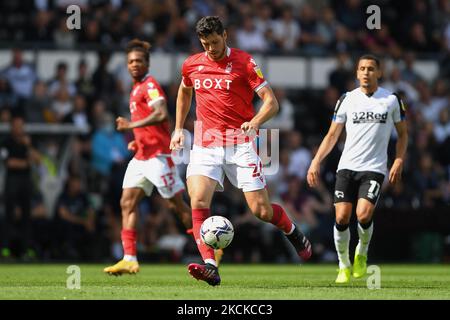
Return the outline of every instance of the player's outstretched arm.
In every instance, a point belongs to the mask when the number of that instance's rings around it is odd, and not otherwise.
[[[395,124],[395,125],[398,136],[398,139],[396,145],[396,156],[393,164],[390,171],[389,176],[389,182],[394,184],[401,180],[401,175],[403,167],[403,162],[406,152],[408,141],[408,137],[406,121],[401,121]]]
[[[258,130],[261,125],[276,115],[279,109],[279,105],[277,100],[272,90],[269,86],[266,86],[257,91],[258,96],[263,100],[263,104],[257,114],[253,118],[250,122],[246,122],[241,125],[241,129],[246,133],[248,133],[253,130]]]
[[[184,138],[183,129],[185,121],[191,105],[193,87],[185,87],[181,82],[178,92],[176,106],[176,110],[175,131],[171,139],[170,146],[170,150],[177,150],[182,148],[184,143]]]
[[[338,139],[341,134],[344,127],[344,123],[338,123],[333,121],[326,136],[324,138],[313,160],[312,161],[307,174],[307,180],[310,187],[315,187],[319,184],[320,174],[320,165],[323,160],[331,151],[334,147]]]

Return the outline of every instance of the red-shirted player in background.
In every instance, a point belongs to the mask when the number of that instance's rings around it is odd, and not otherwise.
[[[155,185],[162,197],[166,199],[170,208],[176,212],[187,229],[191,228],[192,224],[190,207],[183,201],[182,195],[184,190],[184,185],[179,176],[175,165],[171,157],[171,152],[169,148],[170,138],[168,119],[168,114],[165,95],[157,81],[148,74],[149,67],[150,43],[138,40],[131,40],[126,48],[128,69],[134,83],[130,96],[130,104],[131,122],[121,116],[116,119],[117,131],[133,130],[135,140],[129,143],[128,148],[136,154],[128,164],[123,183],[123,191],[120,203],[122,214],[122,230],[121,235],[124,252],[124,258],[115,265],[105,268],[104,272],[111,274],[118,275],[125,273],[135,273],[139,271],[139,266],[136,255],[136,222],[138,217],[137,206],[139,202],[145,195],[150,196]]]
[[[213,251],[200,240],[199,231],[201,224],[210,214],[210,205],[215,189],[223,189],[224,173],[233,185],[243,190],[248,205],[253,214],[260,219],[273,224],[282,230],[303,260],[309,259],[312,253],[310,243],[288,217],[282,207],[270,203],[260,159],[255,150],[252,137],[262,124],[274,116],[278,110],[278,102],[256,63],[249,54],[241,50],[227,47],[226,42],[227,34],[219,18],[210,16],[202,18],[197,24],[196,31],[205,52],[193,55],[186,59],[182,68],[182,81],[178,92],[175,131],[170,146],[172,150],[182,148],[184,143],[183,126],[191,104],[193,89],[196,94],[196,105],[197,121],[194,134],[194,144],[187,171],[187,184],[191,201],[193,229],[197,245],[205,264],[190,264],[187,268],[193,277],[214,286],[220,284],[220,278]],[[259,112],[255,115],[252,103],[255,91],[264,102]]]

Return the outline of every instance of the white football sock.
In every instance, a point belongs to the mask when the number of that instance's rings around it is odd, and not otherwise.
[[[213,259],[205,259],[204,262],[207,263],[214,265],[216,268],[217,266],[216,261]]]
[[[138,262],[137,261],[137,257],[132,255],[124,255],[124,256],[123,260],[131,262],[132,261]]]
[[[350,231],[348,227],[343,231],[339,231],[334,225],[334,239],[336,250],[338,255],[339,263],[339,267],[340,269],[344,268],[348,268],[351,267],[349,256]]]
[[[289,233],[285,233],[285,235],[291,235],[295,229],[295,224],[294,226],[293,222],[290,230]]]
[[[361,227],[362,226],[358,223],[357,231],[358,229],[359,240],[358,244],[356,248],[356,254],[360,255],[367,256],[369,244],[373,233],[373,222],[372,222],[369,228],[365,229]]]

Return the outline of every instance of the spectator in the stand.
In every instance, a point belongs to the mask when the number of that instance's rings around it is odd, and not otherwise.
[[[356,45],[355,46],[355,42],[352,38],[349,31],[345,26],[339,24],[336,26],[336,30],[334,39],[329,46],[331,53],[344,52],[349,52],[355,49]]]
[[[183,249],[188,241],[188,237],[182,233],[177,225],[177,220],[176,216],[172,214],[170,209],[168,209],[164,199],[157,195],[143,200],[139,205],[140,218],[141,224],[138,237],[138,248],[142,248],[146,253],[159,255],[161,259],[168,260],[172,262],[180,262]]]
[[[434,127],[434,136],[437,142],[440,144],[445,142],[445,140],[450,138],[450,119],[449,112],[450,104],[447,108],[443,108],[439,113],[439,118],[437,122]]]
[[[91,102],[94,97],[95,92],[95,88],[91,77],[88,73],[88,66],[86,60],[82,59],[79,63],[78,66],[78,77],[75,83],[76,88],[77,92],[85,97],[88,101],[89,102]]]
[[[108,29],[103,32],[107,32],[109,40],[111,44],[116,43],[124,43],[125,41],[124,39],[126,34],[131,34],[130,27],[130,17],[131,13],[129,9],[125,6],[121,7],[123,8],[119,8],[111,18]]]
[[[191,38],[191,34],[189,31],[191,30],[187,21],[185,18],[179,18],[174,22],[175,30],[172,36],[172,42],[175,48],[176,48],[176,52],[181,51],[185,52],[188,51],[191,46],[192,39]]]
[[[414,70],[414,65],[416,58],[415,53],[411,51],[409,51],[404,54],[403,60],[404,58],[404,66],[401,70],[401,78],[411,84],[414,85],[421,79],[420,75]]]
[[[365,29],[366,25],[366,20],[365,11],[362,5],[361,0],[346,0],[344,1],[339,1],[338,7],[336,12],[337,18],[341,23],[345,25],[345,27],[353,32],[358,32],[356,31]]]
[[[101,44],[101,40],[100,25],[99,21],[93,18],[88,18],[88,21],[84,24],[83,22],[83,28],[81,28],[80,41],[81,43],[88,44],[94,44],[98,45]]]
[[[289,137],[289,146],[291,150],[290,164],[288,170],[289,174],[297,177],[305,181],[307,171],[311,162],[311,154],[310,150],[303,145],[303,135],[298,131],[293,131]]]
[[[362,39],[364,48],[372,53],[380,56],[387,55],[395,59],[400,57],[401,53],[401,49],[396,41],[390,34],[390,30],[388,24],[382,24],[380,29],[376,29],[371,32],[366,34],[364,38]]]
[[[437,50],[436,43],[430,38],[425,29],[424,25],[419,22],[414,22],[410,27],[409,25],[408,31],[405,37],[404,44],[405,47],[410,50],[414,50],[416,52],[422,53],[427,52],[431,52]]]
[[[301,8],[299,16],[299,23],[301,31],[300,42],[300,46],[303,52],[307,54],[314,55],[322,55],[326,53],[325,46],[325,40],[319,31],[319,26],[317,18],[317,13],[312,6],[308,4],[304,4]]]
[[[442,109],[439,113],[439,120],[434,127],[434,137],[438,143],[437,150],[436,155],[437,153],[437,159],[442,165],[447,167],[450,173],[450,115],[449,117],[450,109],[450,105],[446,108]]]
[[[5,216],[2,225],[4,230],[0,230],[0,246],[1,250],[0,255],[6,258],[11,255],[11,247],[13,242],[18,242],[19,244],[15,251],[18,256],[27,256],[34,255],[32,247],[32,233],[30,216],[31,212],[32,180],[32,164],[40,161],[40,155],[32,145],[31,138],[25,131],[23,118],[15,115],[11,120],[11,131],[9,136],[0,144],[0,155],[5,160],[6,173],[4,193],[5,207]]]
[[[51,119],[51,122],[56,122],[58,123],[62,122],[65,117],[72,112],[73,108],[73,102],[71,98],[69,93],[65,87],[61,87],[60,89],[55,92],[54,98],[52,101],[51,110],[53,114],[53,119]]]
[[[437,78],[434,83],[433,86],[433,90],[431,102],[431,106],[435,113],[436,113],[433,120],[433,123],[436,123],[439,116],[439,112],[444,108],[448,106],[450,102],[449,100],[450,94],[449,87],[449,83],[445,80],[441,78]]]
[[[301,30],[298,22],[294,19],[292,7],[288,6],[283,9],[281,18],[274,21],[273,26],[273,33],[274,39],[279,49],[284,52],[288,52],[297,49],[299,39],[301,35]]]
[[[272,11],[271,6],[267,3],[263,4],[257,8],[256,16],[254,19],[254,23],[257,29],[264,35],[265,35],[268,30],[268,29],[272,29],[273,22],[272,17]]]
[[[101,99],[98,99],[93,102],[90,114],[88,115],[90,120],[89,121],[95,130],[101,128],[103,124],[103,116],[106,111],[107,113],[106,101],[100,98]]]
[[[276,116],[272,118],[261,126],[262,128],[277,129],[283,131],[290,131],[294,129],[294,112],[295,112],[293,104],[287,96],[285,89],[281,88],[282,87],[278,87],[273,89],[275,95],[279,104],[279,111]],[[259,108],[262,104],[261,102]]]
[[[73,49],[76,43],[76,37],[77,33],[72,30],[69,30],[67,26],[67,22],[66,17],[64,17],[59,19],[58,25],[58,29],[56,29],[53,33],[53,39],[56,45],[59,49]]]
[[[417,199],[417,195],[412,194],[405,183],[401,181],[399,183],[392,185],[391,184],[387,185],[380,202],[380,207],[385,208],[393,208],[396,210],[404,210],[417,209],[420,203],[419,199]]]
[[[17,102],[17,98],[12,89],[7,79],[2,77],[0,77],[0,113],[6,113],[8,114],[7,118],[10,118],[11,115],[11,111],[14,109]]]
[[[337,30],[339,25],[335,17],[335,14],[331,7],[327,7],[323,8],[319,14],[319,19],[317,27],[317,31],[323,40],[323,44],[327,50],[331,48],[334,41],[335,42]]]
[[[275,198],[279,198],[282,193],[286,192],[288,188],[287,179],[289,175],[288,171],[290,160],[290,149],[280,147],[279,158],[279,166],[278,170],[275,174],[266,176],[266,180],[268,185],[268,187],[271,192],[270,194]],[[280,138],[281,141],[284,137],[282,134]],[[291,134],[290,133],[285,134]]]
[[[438,79],[435,83],[433,89],[433,94],[428,87],[425,82],[419,83],[418,87],[420,91],[420,99],[416,107],[417,111],[421,113],[426,120],[430,122],[435,124],[438,122],[439,116],[440,111],[448,105],[447,90],[447,84],[442,80]]]
[[[152,52],[155,53],[162,53],[174,52],[174,46],[171,40],[167,34],[158,34],[156,35],[155,36],[154,44],[152,47]],[[192,46],[192,42],[190,42],[190,46],[186,48],[186,51],[189,51]]]
[[[310,193],[303,190],[307,195],[306,200],[302,206],[302,210],[306,216],[313,216],[316,221],[316,227],[311,232],[311,237],[313,239],[316,254],[324,261],[335,261],[336,257],[334,253],[334,247],[333,238],[329,230],[334,226],[333,202],[332,195],[327,188],[325,184],[322,180],[319,180],[318,188]]]
[[[281,197],[288,213],[290,213],[291,218],[302,228],[307,236],[310,236],[313,229],[317,227],[318,222],[312,210],[305,210],[305,206],[309,199],[309,195],[305,192],[303,184],[303,180],[296,176],[290,176],[287,181],[288,181],[288,189]]]
[[[80,177],[76,176],[70,176],[68,180],[64,191],[59,198],[56,206],[57,210],[56,220],[61,253],[63,257],[67,257],[73,259],[88,258],[94,254],[94,234],[96,229],[95,220],[96,222],[95,213],[90,203],[88,195],[83,189]]]
[[[85,98],[81,95],[76,95],[73,100],[73,111],[68,114],[63,118],[63,122],[65,123],[69,123],[74,125],[79,129],[86,131],[88,130],[89,126],[88,117],[86,111],[86,102]]]
[[[68,66],[66,62],[59,62],[56,67],[55,77],[49,83],[48,89],[50,96],[55,97],[58,93],[58,92],[62,90],[66,90],[70,97],[73,97],[76,93],[76,87],[67,77],[67,72]]]
[[[43,259],[45,262],[52,258],[53,250],[53,239],[54,234],[53,225],[50,212],[49,211],[45,204],[44,198],[39,190],[35,189],[32,196],[31,215],[31,220],[33,239],[33,247],[35,251],[36,256],[31,257],[29,258],[34,258]]]
[[[414,180],[415,190],[417,190],[417,193],[421,195],[421,206],[427,208],[435,207],[437,205],[442,204],[443,200],[442,178],[442,173],[441,169],[429,153],[425,153],[420,156],[419,163],[419,168],[414,173]]]
[[[336,101],[338,101],[340,96],[337,88],[333,87],[334,86],[330,86],[326,88],[324,93],[320,96],[320,100],[317,104],[317,107],[313,108],[312,112],[313,112],[316,123],[315,126],[317,134],[322,135],[327,131],[336,105]]]
[[[12,63],[6,69],[2,71],[3,75],[8,81],[11,86],[14,93],[19,99],[18,104],[18,108],[23,108],[26,100],[30,98],[33,92],[33,87],[35,82],[37,78],[34,68],[30,65],[24,62],[22,50],[18,49],[13,49],[12,54],[13,54]]]
[[[108,237],[111,245],[111,256],[116,260],[123,258],[123,250],[121,238],[122,220],[120,201],[122,193],[122,184],[126,169],[126,163],[114,166],[110,176],[108,178],[107,190],[104,195],[104,207],[103,207],[106,220]]]
[[[329,84],[337,89],[340,95],[341,95],[347,91],[349,81],[353,83],[353,64],[351,60],[350,55],[345,51],[339,51],[336,57],[337,68],[332,71],[329,75]]]
[[[237,31],[236,38],[237,36],[237,46],[243,50],[253,52],[264,52],[267,48],[267,43],[265,40],[264,35],[261,30],[256,27],[253,16],[244,16],[243,19],[242,25]]]
[[[115,82],[114,77],[107,69],[110,57],[110,53],[104,51],[98,52],[99,62],[97,68],[92,77],[92,79],[95,89],[95,95],[105,98],[112,98],[111,94],[115,92],[116,86]]]
[[[42,81],[37,81],[35,85],[33,94],[27,103],[25,107],[25,115],[27,122],[43,123],[52,121],[51,100],[48,94],[47,85]]]
[[[431,90],[427,82],[422,80],[417,83],[416,87],[418,91],[419,95],[419,99],[411,105],[414,112],[417,113],[426,120],[432,122],[437,118],[436,111],[431,106],[432,97]]]
[[[48,10],[40,10],[35,13],[31,27],[25,35],[25,39],[38,43],[50,43],[52,40],[52,12]]]
[[[103,114],[101,127],[94,131],[92,139],[92,165],[94,169],[104,177],[108,177],[111,172],[111,169],[114,163],[119,163],[126,162],[130,156],[130,153],[127,148],[127,144],[122,133],[117,132],[115,129],[114,119],[112,114],[107,112],[108,113]]]
[[[443,48],[450,52],[450,22],[448,22],[445,28],[443,35]]]
[[[116,81],[117,93],[119,96],[119,103],[118,114],[125,116],[129,114],[129,94],[131,91],[133,84],[131,76],[129,74],[126,63],[120,63],[114,71],[113,75],[114,75]]]
[[[394,67],[391,71],[389,79],[382,84],[383,87],[392,92],[398,93],[399,92],[404,92],[406,96],[406,103],[409,104],[413,102],[418,100],[419,96],[417,90],[409,83],[401,78],[401,73],[399,67]]]

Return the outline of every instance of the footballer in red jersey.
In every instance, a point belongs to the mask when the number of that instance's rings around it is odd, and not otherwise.
[[[135,273],[139,271],[139,266],[136,254],[136,236],[137,206],[139,202],[145,195],[150,196],[155,186],[163,198],[167,199],[169,207],[176,212],[187,229],[191,228],[192,224],[190,207],[183,201],[182,195],[184,185],[179,176],[175,165],[171,157],[169,146],[170,138],[168,119],[168,114],[165,95],[157,81],[148,74],[149,64],[149,55],[150,43],[138,40],[133,40],[128,43],[127,50],[127,58],[128,70],[134,83],[130,96],[130,104],[131,122],[121,116],[116,119],[117,130],[122,131],[132,130],[135,138],[127,147],[136,153],[128,165],[123,182],[123,190],[120,203],[122,214],[122,229],[121,236],[124,249],[124,258],[115,265],[105,268],[104,272],[111,274],[118,275],[125,273]]]
[[[227,33],[218,17],[208,16],[199,20],[196,26],[196,31],[205,52],[188,57],[182,67],[182,81],[178,92],[175,131],[170,144],[172,150],[181,149],[184,144],[183,126],[191,104],[193,92],[195,89],[197,119],[194,135],[194,145],[190,155],[190,161],[187,171],[187,184],[191,200],[193,232],[204,263],[200,264],[193,263],[188,266],[189,273],[196,279],[205,281],[212,286],[217,285],[221,282],[213,251],[200,240],[200,227],[203,221],[210,216],[210,207],[214,191],[223,188],[223,181],[225,174],[232,184],[243,191],[248,205],[253,214],[263,221],[274,224],[285,234],[303,260],[309,259],[312,253],[310,243],[300,230],[294,225],[281,206],[270,203],[260,159],[254,148],[254,138],[261,124],[273,117],[278,111],[278,103],[268,83],[251,55],[239,49],[230,48],[226,45]],[[256,115],[253,109],[252,100],[255,92],[264,102]]]

